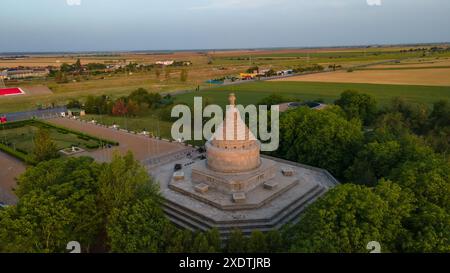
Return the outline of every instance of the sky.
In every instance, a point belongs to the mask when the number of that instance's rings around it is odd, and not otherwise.
[[[283,47],[302,47],[443,42],[450,42],[450,0],[159,0],[0,0],[0,52],[108,51],[123,50],[166,50]]]

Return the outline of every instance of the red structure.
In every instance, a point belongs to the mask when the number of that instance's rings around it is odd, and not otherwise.
[[[22,89],[18,88],[1,88],[0,91],[0,96],[2,96],[17,95],[24,94],[24,91]]]

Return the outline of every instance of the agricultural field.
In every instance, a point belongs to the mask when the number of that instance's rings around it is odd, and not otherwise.
[[[53,77],[6,82],[7,87],[20,87],[26,90],[26,94],[15,98],[7,97],[0,98],[0,112],[11,112],[35,109],[40,105],[61,105],[72,99],[79,99],[83,100],[89,95],[107,95],[115,98],[126,95],[138,88],[145,88],[151,92],[159,92],[168,93],[187,90],[195,90],[198,86],[202,89],[208,89],[212,87],[206,80],[230,76],[235,76],[253,66],[257,66],[263,69],[272,69],[277,70],[311,66],[318,63],[326,68],[330,65],[339,65],[344,69],[358,66],[388,66],[392,64],[401,64],[409,62],[418,62],[429,63],[450,58],[450,51],[424,53],[416,48],[430,48],[430,46],[394,47],[355,48],[281,49],[206,51],[198,52],[191,51],[179,52],[141,53],[126,52],[103,54],[56,54],[32,55],[16,59],[0,59],[0,68],[23,66],[40,67],[52,66],[58,68],[62,63],[73,64],[79,59],[82,65],[93,63],[99,63],[107,65],[136,63],[142,65],[149,65],[162,60],[190,61],[193,65],[184,67],[165,67],[158,76],[155,69],[144,71],[139,70],[131,72],[124,71],[98,74],[92,73],[69,76],[67,83],[57,83]],[[181,80],[181,70],[188,70],[187,80]],[[35,86],[40,86],[40,89],[33,93]],[[443,62],[441,65],[450,65]]]
[[[293,82],[297,81],[302,82],[319,82],[342,83],[359,83],[382,84],[414,85],[435,86],[446,86],[450,88],[450,68],[418,68],[408,69],[404,68],[400,69],[390,69],[384,68],[386,69],[373,69],[355,70],[351,72],[341,71],[304,75],[274,80],[272,81],[288,81]]]
[[[261,81],[229,86],[222,86],[200,91],[175,95],[175,104],[182,104],[193,105],[194,100],[194,96],[201,96],[206,104],[216,104],[224,106],[228,103],[228,96],[230,92],[236,93],[238,99],[238,103],[244,105],[257,103],[262,99],[272,94],[278,94],[296,101],[305,101],[318,100],[328,103],[333,103],[340,95],[344,90],[355,90],[372,95],[382,107],[389,104],[394,97],[401,97],[410,102],[425,103],[430,106],[438,100],[443,99],[450,100],[450,87],[430,86],[394,85],[370,84],[344,83],[330,83],[274,81]],[[133,117],[127,116],[127,117],[104,115],[86,115],[83,119],[88,121],[95,120],[102,124],[111,125],[115,124],[125,129],[140,132],[144,130],[150,132],[156,136],[160,136],[164,138],[170,138],[172,124],[168,118],[161,119],[162,115],[169,117],[171,106],[161,109],[148,109],[143,111],[137,116]]]
[[[222,105],[226,105],[228,93],[232,92],[236,93],[240,104],[244,104],[256,103],[263,98],[274,93],[302,101],[303,100],[323,100],[324,102],[331,103],[338,98],[343,91],[348,90],[354,90],[372,95],[381,105],[387,105],[394,97],[401,97],[408,101],[420,103],[425,103],[430,105],[436,101],[442,99],[450,100],[450,87],[438,86],[391,85],[379,84],[349,83],[332,83],[310,82],[276,81],[261,81],[232,86],[224,86],[194,93],[182,94],[176,96],[176,102],[192,104],[194,96],[201,96],[208,99],[208,102]]]

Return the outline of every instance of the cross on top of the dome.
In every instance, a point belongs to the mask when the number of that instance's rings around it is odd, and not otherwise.
[[[241,116],[238,109],[235,104],[236,102],[236,97],[234,93],[231,93],[228,98],[230,103],[226,110],[225,117],[223,121],[218,127],[211,140],[218,141],[256,141],[256,138],[246,125]]]
[[[236,97],[234,93],[230,93],[229,96],[228,101],[229,99],[229,105],[235,106],[236,104]]]

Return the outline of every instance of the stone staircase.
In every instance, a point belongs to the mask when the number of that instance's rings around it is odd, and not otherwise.
[[[166,214],[173,223],[181,227],[195,231],[206,231],[212,228],[217,228],[223,238],[227,238],[231,231],[237,228],[241,230],[245,235],[249,235],[253,230],[268,231],[274,229],[278,229],[283,225],[289,222],[296,222],[298,217],[307,205],[326,192],[326,188],[320,185],[316,185],[305,194],[295,199],[280,211],[274,214],[270,218],[254,220],[252,219],[247,219],[227,221],[221,221],[219,222],[198,213],[188,208],[166,199],[163,208]]]

